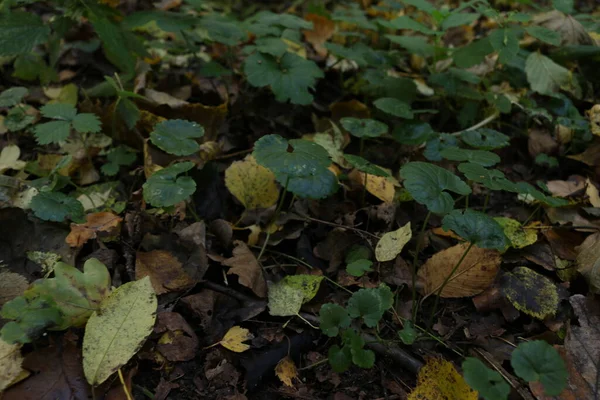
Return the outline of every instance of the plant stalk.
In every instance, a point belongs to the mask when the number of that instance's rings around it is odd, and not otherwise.
[[[413,258],[411,274],[412,274],[412,322],[414,326],[416,323],[416,318],[418,309],[417,305],[416,296],[416,278],[417,270],[416,266],[418,259],[425,230],[427,226],[429,220],[431,216],[431,211],[429,211],[425,218],[418,236],[417,241],[414,257]]]

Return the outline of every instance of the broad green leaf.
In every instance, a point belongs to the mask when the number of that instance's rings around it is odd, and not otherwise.
[[[494,169],[489,170],[478,164],[470,163],[462,163],[458,165],[458,170],[463,173],[468,180],[482,184],[490,190],[499,190],[514,191],[515,185],[504,177],[506,176],[501,171]]]
[[[371,255],[371,251],[369,247],[364,246],[360,245],[353,245],[350,249],[346,255],[345,260],[346,263],[349,264],[355,261],[366,259],[370,259]]]
[[[407,121],[395,127],[392,133],[392,137],[401,144],[412,145],[420,145],[435,137],[436,133],[428,123],[417,121]]]
[[[325,334],[330,337],[334,337],[338,335],[341,329],[349,328],[351,320],[346,309],[334,303],[326,303],[322,305],[319,313],[320,321],[320,328],[323,332]]]
[[[434,32],[433,30],[409,17],[405,15],[396,18],[388,22],[384,23],[382,19],[378,22],[384,25],[389,28],[394,29],[411,30],[423,33],[429,35],[433,34]]]
[[[118,103],[117,108],[118,113],[125,123],[129,129],[133,129],[137,123],[140,118],[140,111],[136,104],[132,101],[126,98],[121,98]]]
[[[323,169],[327,169],[331,163],[328,152],[321,146],[313,142],[302,139],[297,139],[287,140],[278,135],[270,134],[272,135],[265,135],[255,142],[253,156],[259,164],[269,169],[275,173],[290,175],[292,177],[301,177],[313,175],[320,173]]]
[[[50,31],[50,26],[34,13],[28,12],[20,12],[16,11],[4,14],[0,20],[0,56],[12,56],[30,53],[34,50],[36,46],[47,41]]]
[[[353,61],[360,67],[364,67],[370,64],[365,57],[365,48],[359,44],[348,47],[334,43],[325,43],[324,47],[332,54],[338,57]]]
[[[33,341],[42,335],[45,330],[61,323],[62,319],[60,312],[53,301],[49,298],[38,297],[29,301],[23,296],[19,296],[4,304],[0,312],[0,316],[5,319],[10,321],[5,324],[0,331],[1,339],[10,344],[19,343],[28,343]]]
[[[537,52],[533,52],[527,58],[525,68],[527,78],[532,90],[539,93],[551,96],[555,96],[560,89],[572,91],[574,82],[569,70],[557,64],[551,59]]]
[[[384,36],[390,40],[390,41],[399,45],[407,50],[412,53],[425,57],[430,57],[434,55],[436,48],[431,44],[429,42],[427,37],[419,36],[410,36],[392,35],[388,34]]]
[[[504,274],[500,282],[500,288],[502,292],[514,307],[528,315],[532,316],[541,320],[549,316],[555,315],[558,308],[559,300],[558,290],[554,283],[548,278],[526,267],[516,267],[511,271]]]
[[[512,109],[512,104],[510,99],[506,95],[490,92],[486,92],[484,96],[487,101],[497,109],[500,113],[508,114]]]
[[[82,113],[75,116],[72,121],[72,125],[75,130],[80,133],[97,133],[101,131],[101,123],[99,119],[95,114],[89,113]]]
[[[225,185],[230,192],[247,210],[262,209],[268,208],[272,206],[276,203],[279,196],[279,189],[276,183],[274,174],[268,169],[258,164],[253,156],[248,156],[242,161],[237,161],[232,163],[225,171]]]
[[[445,30],[456,27],[465,25],[469,25],[476,21],[481,15],[477,13],[453,13],[443,20],[442,25],[442,29]]]
[[[498,61],[504,64],[509,63],[515,59],[520,48],[519,45],[519,39],[516,34],[515,29],[511,28],[495,29],[488,37],[493,48],[498,54]]]
[[[526,182],[517,182],[512,185],[512,191],[527,198],[533,199],[551,207],[560,207],[568,205],[569,201],[566,199],[558,198],[547,195],[538,190],[530,184]]]
[[[12,76],[16,78],[28,81],[33,81],[39,79],[43,85],[58,81],[58,75],[55,69],[48,65],[46,61],[40,56],[33,53],[18,55],[13,65],[14,71]]]
[[[309,90],[315,84],[317,79],[324,76],[322,70],[312,61],[307,60],[295,54],[289,52],[285,54],[278,60],[267,54],[256,52],[246,58],[244,65],[244,70],[247,80],[252,86],[259,87],[270,86],[278,102],[285,102],[289,100],[293,103],[303,105],[309,104],[313,101],[313,97]]]
[[[516,374],[527,382],[540,382],[544,388],[545,395],[550,396],[557,396],[566,388],[569,375],[564,362],[562,358],[556,350],[551,345],[544,341],[540,340],[536,340],[519,344],[517,348],[513,351],[511,359],[511,364]]]
[[[20,103],[25,96],[29,93],[28,89],[24,87],[12,87],[0,93],[0,107],[11,107],[16,105]]]
[[[574,12],[574,0],[552,0],[552,4],[554,8],[558,10],[567,14],[570,14]]]
[[[346,268],[347,273],[355,277],[362,277],[366,273],[372,271],[371,267],[373,263],[371,260],[365,259],[361,259],[352,262],[347,265]]]
[[[500,157],[496,154],[486,150],[480,150],[464,149],[456,147],[449,147],[441,150],[440,154],[445,158],[454,161],[468,162],[488,167],[496,164],[500,162]]]
[[[446,134],[442,133],[437,135],[437,138],[434,134],[433,138],[427,141],[425,150],[423,153],[426,158],[431,161],[441,161],[442,159],[440,152],[444,149],[448,147],[457,147],[459,144],[458,139],[454,136],[450,134]]]
[[[427,206],[430,211],[437,214],[448,214],[454,207],[454,201],[448,190],[458,194],[465,195],[472,193],[470,187],[456,176],[447,170],[429,163],[421,162],[411,162],[401,167],[400,174],[404,180],[403,185],[409,192],[416,201]]]
[[[359,156],[353,155],[344,155],[344,157],[349,164],[360,171],[372,175],[384,177],[389,177],[390,175],[389,173],[378,166]]]
[[[408,320],[404,322],[404,326],[403,329],[398,332],[399,337],[405,345],[412,345],[416,340],[418,336],[418,332],[416,330],[413,326],[411,321]]]
[[[122,71],[126,73],[133,73],[135,69],[136,58],[131,50],[128,46],[129,41],[123,29],[104,16],[91,10],[88,14],[89,20],[102,43],[103,50],[108,60]]]
[[[312,23],[301,18],[295,15],[286,13],[278,14],[268,11],[261,11],[253,16],[252,19],[260,23],[268,25],[274,25],[281,26],[285,28],[296,30],[301,29],[307,29],[309,30],[313,28]]]
[[[555,157],[549,156],[545,153],[541,153],[536,156],[535,160],[535,164],[545,167],[550,168],[555,168],[559,166],[558,159]]]
[[[489,38],[486,37],[475,41],[455,51],[453,55],[454,60],[457,66],[461,68],[469,68],[478,64],[484,61],[486,56],[494,51],[494,48],[491,43]]]
[[[361,138],[375,138],[387,133],[388,129],[387,125],[379,121],[371,119],[365,119],[349,117],[345,117],[340,120],[341,125],[352,135]]]
[[[495,130],[487,128],[479,128],[481,129],[468,130],[461,133],[461,140],[472,147],[482,150],[492,150],[502,148],[508,146],[510,138],[507,136]]]
[[[46,144],[57,143],[65,141],[69,136],[71,128],[71,123],[67,121],[51,121],[49,122],[35,125],[34,129],[36,140],[39,144],[44,145]]]
[[[186,120],[177,119],[173,120],[168,120],[158,123],[150,134],[150,138],[153,144],[168,153],[180,156],[191,155],[199,150],[200,146],[195,139],[204,136],[204,128],[196,123]]]
[[[409,242],[412,237],[411,225],[409,221],[407,224],[394,231],[385,233],[378,242],[375,249],[375,254],[377,261],[382,262],[394,260],[401,252],[406,244]]]
[[[73,120],[77,113],[77,109],[73,105],[65,103],[53,103],[51,104],[47,104],[40,108],[40,112],[44,117],[49,118],[60,120],[69,121]]]
[[[288,47],[286,43],[279,38],[271,37],[267,37],[265,38],[260,38],[255,42],[256,48],[259,52],[269,54],[277,58],[283,56],[287,51]]]
[[[402,0],[402,3],[413,6],[422,11],[430,15],[437,11],[437,8],[428,1],[426,0]]]
[[[315,275],[293,275],[287,276],[277,283],[270,286],[268,293],[268,299],[269,313],[274,316],[288,316],[297,315],[303,303],[310,301],[315,296],[324,277]]]
[[[36,217],[48,221],[62,222],[66,219],[77,221],[84,219],[84,212],[82,204],[74,198],[59,192],[39,192],[32,200],[30,205]]]
[[[125,146],[118,146],[110,151],[107,155],[107,162],[101,168],[102,173],[108,176],[113,176],[117,174],[121,166],[128,166],[132,164],[136,159],[136,154]]]
[[[352,362],[356,365],[362,368],[372,368],[374,364],[375,358],[375,354],[370,350],[364,350],[365,340],[353,329],[347,329],[343,335],[343,339],[345,347],[349,347],[352,357]]]
[[[214,13],[210,13],[207,17],[201,19],[199,23],[202,28],[206,30],[210,39],[216,42],[224,44],[228,46],[235,46],[248,37],[247,33],[241,29],[238,21],[228,19],[224,16],[220,16]]]
[[[374,101],[374,105],[379,109],[391,115],[402,118],[409,119],[413,119],[414,115],[410,106],[410,105],[397,99],[387,97],[389,98],[381,98]]]
[[[525,28],[525,29],[528,34],[539,40],[544,42],[555,46],[559,46],[562,40],[561,34],[557,31],[551,30],[542,26],[529,26]]]
[[[99,311],[95,311],[88,320],[83,341],[83,370],[88,383],[94,386],[101,384],[120,368],[126,364],[141,347],[145,340],[152,332],[156,318],[157,298],[149,278],[146,277],[140,280],[126,283],[114,290],[100,305]]]
[[[458,235],[475,245],[481,248],[502,250],[507,246],[508,241],[501,226],[491,217],[481,212],[468,209],[464,211],[458,210],[454,210],[445,216],[443,220],[443,229],[447,231],[451,230]]]
[[[166,32],[171,32],[178,33],[184,29],[190,29],[197,23],[197,19],[188,14],[165,11],[156,9],[157,10],[138,11],[127,15],[122,21],[121,26],[126,29],[133,30],[140,28],[148,24],[155,23],[158,28]]]
[[[156,207],[167,207],[172,206],[186,199],[194,193],[196,189],[196,184],[191,177],[183,176],[179,177],[177,176],[194,168],[194,163],[190,162],[181,162],[162,169],[154,173],[143,185],[143,196],[145,201]]]
[[[328,169],[319,169],[314,175],[295,177],[286,174],[276,173],[275,176],[279,183],[285,187],[287,181],[287,190],[302,198],[315,199],[322,199],[331,195],[337,191],[339,186],[336,176]]]
[[[351,366],[352,362],[352,356],[350,347],[346,346],[341,348],[337,345],[333,345],[329,348],[328,355],[328,359],[330,364],[335,372],[341,373],[346,371]]]
[[[519,222],[513,219],[504,217],[495,217],[494,219],[502,228],[509,241],[508,245],[516,249],[523,248],[533,244],[537,241],[537,230],[524,228]]]
[[[387,285],[382,285],[377,288],[361,289],[353,294],[351,298],[349,299],[347,309],[350,316],[354,318],[362,317],[365,324],[369,327],[375,327],[378,323],[387,309],[391,307],[393,303],[393,294]]]
[[[469,386],[478,391],[480,396],[481,396],[486,400],[506,400],[510,392],[510,387],[499,373],[489,368],[482,362],[478,359],[473,357],[468,357],[462,362],[462,367],[465,380]]]

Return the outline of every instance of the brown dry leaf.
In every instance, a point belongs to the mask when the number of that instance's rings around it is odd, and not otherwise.
[[[451,362],[436,358],[429,358],[426,365],[419,371],[417,387],[409,394],[408,400],[436,400],[440,399],[453,400],[478,400],[478,393],[469,387],[462,376],[457,371]]]
[[[441,227],[437,227],[432,229],[433,233],[438,236],[447,237],[461,241],[465,240],[464,239],[458,235],[456,234],[451,230],[446,231]]]
[[[117,215],[111,212],[99,212],[86,215],[86,223],[82,224],[71,224],[71,231],[64,241],[72,247],[81,247],[89,240],[97,237],[102,238],[113,237],[118,236],[120,230],[120,226],[123,219]]]
[[[21,344],[8,344],[0,338],[0,396],[3,391],[14,383],[22,374],[27,372],[22,369],[23,358],[21,354]]]
[[[573,195],[577,192],[581,191],[585,188],[586,182],[582,177],[578,176],[574,176],[569,178],[569,180],[553,180],[546,183],[548,189],[554,196],[563,197],[568,197]]]
[[[591,182],[589,178],[586,181],[586,194],[590,203],[593,207],[599,208],[600,206],[600,193],[596,186]]]
[[[157,314],[157,321],[153,331],[162,335],[157,342],[156,350],[166,359],[173,362],[188,361],[193,359],[196,355],[199,343],[198,338],[190,326],[180,314],[173,312],[162,312]]]
[[[600,139],[596,137],[596,140],[592,143],[587,145],[586,150],[582,153],[575,155],[571,155],[566,157],[585,163],[587,165],[592,167],[600,165]]]
[[[169,292],[183,290],[192,286],[196,283],[184,270],[180,261],[173,255],[169,252],[164,250],[155,250],[148,252],[142,252],[138,251],[136,254],[136,280],[149,276],[153,287],[157,295],[163,294]]]
[[[231,267],[227,273],[229,275],[233,274],[238,275],[239,283],[249,288],[258,296],[262,298],[266,297],[267,293],[267,286],[262,269],[253,253],[243,241],[234,241],[235,248],[234,248],[232,257],[223,261],[222,264]]]
[[[557,142],[554,138],[548,131],[535,128],[529,130],[528,150],[532,158],[533,158],[542,153],[550,155],[556,152],[559,146]]]
[[[335,22],[323,16],[316,14],[308,14],[303,18],[308,21],[313,23],[313,30],[304,30],[302,31],[305,37],[306,41],[313,45],[314,48],[318,55],[323,57],[327,54],[327,50],[324,46],[325,42],[332,37],[335,31]]]
[[[11,300],[20,295],[28,288],[29,284],[26,278],[19,274],[8,271],[0,273],[0,308],[7,302]]]
[[[561,12],[557,10],[553,10],[542,14],[536,15],[533,20],[536,24],[541,25],[549,29],[560,33],[562,40],[560,45],[593,45],[594,43],[584,26],[570,15]]]
[[[500,253],[495,250],[481,248],[473,246],[441,293],[441,297],[446,298],[469,297],[480,293],[489,287],[493,282],[499,269],[501,261]],[[439,252],[433,256],[420,268],[418,275],[424,284],[423,292],[426,296],[437,292],[446,278],[450,273],[469,245],[468,243],[462,243]]]
[[[277,376],[286,386],[293,387],[293,380],[298,378],[298,372],[293,360],[288,356],[286,356],[279,361],[275,368],[275,372]]]
[[[393,181],[388,178],[367,174],[366,175],[366,188],[368,192],[386,203],[391,203],[394,201],[395,191],[395,185]],[[364,187],[365,183],[365,173],[354,169],[348,176],[351,180],[361,187]]]
[[[369,107],[357,100],[354,99],[349,101],[343,102],[338,102],[334,103],[329,107],[331,114],[331,120],[336,123],[338,123],[340,119],[345,117],[366,118],[370,118],[371,115]]]
[[[250,333],[248,329],[242,328],[238,326],[233,326],[225,335],[221,341],[217,343],[230,350],[239,353],[243,352],[249,349],[250,345],[242,343],[255,337]]]
[[[577,270],[585,277],[589,284],[591,293],[600,294],[600,232],[596,232],[586,238],[583,242],[577,249]]]

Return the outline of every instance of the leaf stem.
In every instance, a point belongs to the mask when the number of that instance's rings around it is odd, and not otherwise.
[[[416,299],[416,279],[417,269],[416,267],[418,259],[425,230],[427,226],[429,220],[431,216],[431,211],[429,211],[425,218],[418,236],[417,241],[416,247],[413,259],[411,272],[412,278],[412,322],[414,326],[416,323],[416,318],[418,309]]]
[[[130,394],[126,384],[122,373],[121,368],[119,368],[118,371],[118,375],[123,388],[123,390],[127,399],[128,400],[133,400],[133,399]]]

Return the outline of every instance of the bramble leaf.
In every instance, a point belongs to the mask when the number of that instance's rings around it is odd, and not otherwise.
[[[51,104],[47,104],[40,108],[40,112],[44,117],[49,118],[60,120],[69,121],[73,120],[77,113],[77,109],[73,105],[65,103],[53,103]]]
[[[176,177],[179,175],[190,170],[194,167],[194,163],[190,162],[181,162],[162,169],[154,173],[143,185],[143,196],[145,201],[156,207],[167,207],[172,206],[186,199],[194,193],[196,189],[196,184],[192,178],[187,176]]]
[[[101,123],[99,119],[95,114],[89,113],[83,113],[81,114],[77,114],[72,120],[72,125],[75,130],[80,133],[95,133],[100,132],[101,128]]]
[[[540,340],[533,341],[522,343],[513,351],[511,359],[511,364],[516,374],[528,382],[535,382],[539,381],[544,387],[545,394],[548,396],[557,396],[563,391],[567,384],[568,374],[565,363],[559,354],[551,345],[544,341]]]
[[[322,305],[319,313],[320,319],[320,328],[328,337],[336,337],[339,333],[340,329],[344,329],[350,327],[351,320],[346,309],[334,303],[326,303]]]
[[[51,121],[49,122],[35,125],[34,129],[37,142],[42,145],[54,143],[58,143],[64,141],[68,138],[70,133],[71,123],[67,121]]]
[[[12,56],[31,53],[37,45],[46,42],[50,33],[50,25],[46,23],[35,13],[14,11],[16,12],[5,13],[0,20],[0,56]]]
[[[475,245],[481,248],[502,250],[508,245],[508,240],[501,226],[491,217],[481,212],[469,209],[465,210],[454,210],[445,216],[443,220],[443,229],[447,231],[451,230],[458,235]]]
[[[173,120],[168,120],[161,122],[154,126],[154,130],[150,134],[150,139],[154,145],[171,154],[182,156],[193,154],[199,150],[200,146],[195,139],[204,136],[204,128],[196,123],[186,120],[177,119]]]

